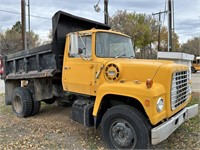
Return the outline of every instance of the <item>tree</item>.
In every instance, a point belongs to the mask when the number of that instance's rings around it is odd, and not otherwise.
[[[7,30],[4,32],[0,32],[0,53],[5,54],[14,52],[18,51],[23,50],[22,46],[22,42],[21,33],[22,35],[21,25],[20,21],[17,21],[13,26],[12,28]],[[39,36],[32,31],[30,33],[30,41],[29,38],[29,34],[28,32],[26,33],[27,37],[27,41],[31,42],[30,43],[30,48],[32,48],[38,46],[39,46]]]
[[[126,34],[130,36],[134,44],[134,49],[138,50],[140,53],[140,58],[144,58],[145,57],[145,53],[148,52],[149,49],[152,56],[152,48],[151,44],[155,42],[157,39],[157,33],[156,20],[151,17],[150,15],[133,13],[127,13],[125,9],[125,11],[119,11],[121,10],[117,11],[115,15],[114,15],[110,18],[110,22],[111,28],[115,30]]]
[[[160,47],[161,51],[168,51],[168,32],[166,27],[162,27],[161,29],[160,36],[160,41],[161,41],[160,43]],[[179,38],[178,36],[174,31],[172,34],[172,51],[176,51],[178,50],[180,46],[179,42]]]
[[[53,35],[52,30],[49,30],[49,32],[46,40],[45,41],[44,40],[42,44],[46,44],[51,43],[53,39]]]
[[[178,50],[181,52],[189,53],[195,55],[196,56],[200,56],[200,37],[194,37],[193,39],[189,39],[186,43],[182,44],[180,49]]]
[[[139,53],[138,57],[141,58],[152,58],[156,53],[156,49],[151,48],[153,47],[152,45],[157,48],[158,42],[158,27],[159,22],[152,17],[151,15],[141,14],[137,14],[136,12],[132,13],[127,13],[125,9],[124,11],[119,10],[110,18],[110,22],[111,28],[115,30],[126,34],[130,36],[134,44],[134,49]],[[160,48],[163,51],[167,51],[168,47],[168,35],[167,28],[165,27],[161,27],[160,38],[161,43]],[[179,47],[179,41],[178,37],[176,33],[173,33],[173,44],[174,48],[173,49],[174,51],[178,49]]]

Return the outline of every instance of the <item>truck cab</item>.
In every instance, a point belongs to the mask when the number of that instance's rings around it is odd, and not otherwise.
[[[91,29],[91,30],[69,33],[66,37],[66,42],[63,62],[62,81],[63,89],[66,91],[89,95],[94,97],[94,104],[92,112],[96,126],[99,122],[103,122],[103,136],[110,148],[129,148],[129,144],[134,147],[134,143],[130,143],[129,139],[133,140],[134,129],[132,129],[130,122],[126,122],[128,117],[133,117],[128,115],[125,117],[119,117],[117,121],[115,120],[117,117],[112,118],[110,114],[116,111],[121,112],[118,116],[124,116],[123,112],[129,111],[137,116],[140,116],[137,111],[142,112],[142,118],[145,117],[144,125],[148,132],[151,127],[151,139],[152,144],[156,144],[167,138],[174,130],[175,126],[182,123],[186,118],[186,112],[192,112],[193,115],[197,113],[197,105],[189,109],[185,108],[191,98],[191,87],[188,67],[168,61],[154,60],[142,60],[135,59],[135,55],[130,37],[124,34],[110,30]],[[180,111],[182,112],[174,119],[169,121],[170,127],[165,125],[153,128],[164,121],[169,119]],[[109,134],[114,134],[108,140]],[[122,142],[124,139],[127,143],[125,144]],[[163,133],[164,130],[168,130],[168,132]],[[148,137],[144,137],[148,142]],[[137,110],[132,112],[133,108]]]

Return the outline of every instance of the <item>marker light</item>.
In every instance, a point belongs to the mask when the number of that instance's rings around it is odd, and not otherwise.
[[[146,83],[147,88],[151,88],[153,84],[153,80],[152,79],[148,79],[147,78]]]

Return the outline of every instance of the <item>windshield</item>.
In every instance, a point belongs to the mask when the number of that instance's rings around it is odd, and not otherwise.
[[[121,35],[110,33],[109,33],[100,32],[96,34],[96,56],[99,57],[111,57],[115,58],[122,57],[128,57],[130,58],[135,57],[135,56],[131,39],[127,37]]]

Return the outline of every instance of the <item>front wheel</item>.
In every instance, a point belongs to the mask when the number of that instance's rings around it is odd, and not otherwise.
[[[192,73],[196,73],[197,72],[194,67],[191,67],[191,71]]]
[[[142,113],[141,113],[137,110],[127,105],[120,105],[112,108],[107,111],[104,115],[102,119],[101,126],[101,130],[103,139],[109,149],[146,149],[149,147],[150,143],[150,131],[148,127],[149,126],[150,126],[145,118]]]

